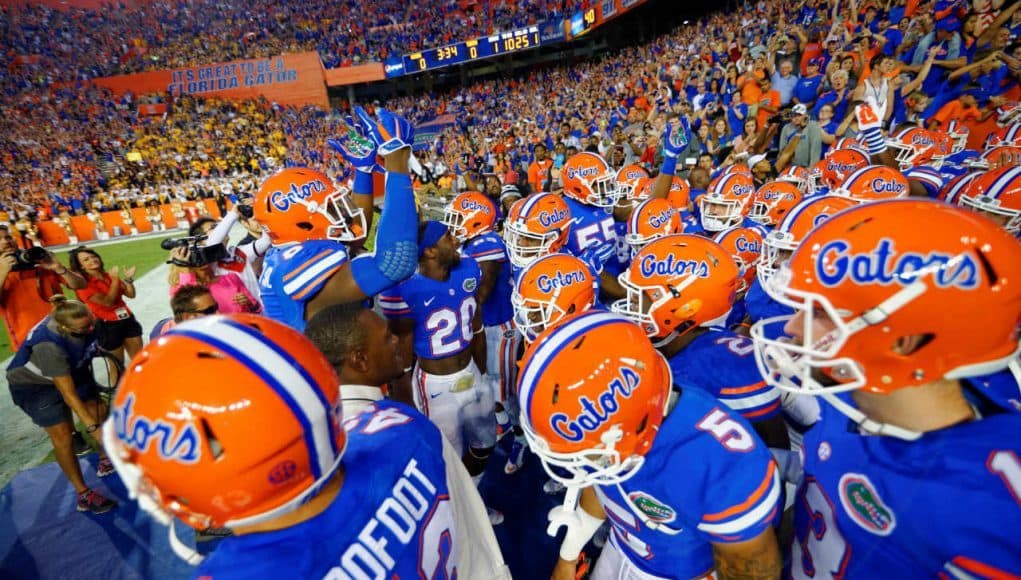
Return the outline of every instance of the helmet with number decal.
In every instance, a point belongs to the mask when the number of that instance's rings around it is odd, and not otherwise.
[[[604,158],[597,153],[583,152],[575,155],[566,161],[561,173],[564,195],[584,204],[600,207],[611,208],[616,204],[619,197],[617,182],[617,175]]]
[[[700,236],[682,234],[664,237],[651,243],[634,256],[628,269],[619,275],[618,280],[627,292],[627,297],[613,303],[612,310],[634,320],[650,337],[664,341],[683,334],[697,327],[721,325],[733,306],[738,286],[738,266],[728,252],[716,242]]]
[[[558,253],[538,259],[525,268],[516,280],[511,300],[515,312],[514,321],[526,341],[532,341],[545,329],[555,325],[567,317],[587,310],[595,304],[598,291],[596,281],[585,262],[568,254]]]
[[[567,241],[571,225],[571,213],[565,201],[558,195],[551,193],[539,193],[517,200],[511,207],[504,225],[503,237],[506,243],[510,260],[516,267],[523,267],[540,257],[559,251]]]
[[[710,187],[709,191],[698,198],[701,224],[706,231],[718,232],[740,224],[751,207],[752,194],[755,190],[753,179],[737,171],[718,180]]]
[[[741,294],[745,292],[756,277],[757,267],[761,259],[763,240],[766,233],[765,229],[758,226],[752,227],[742,227],[738,226],[717,234],[713,239],[717,243],[729,253],[738,267],[739,275],[737,293]]]
[[[469,191],[461,194],[454,198],[445,209],[443,222],[455,237],[462,242],[472,239],[482,234],[493,231],[496,220],[496,208],[491,199],[481,193]]]
[[[968,188],[957,197],[957,204],[961,207],[980,212],[999,224],[1012,234],[1021,233],[1021,166],[1003,168],[988,172],[975,179]]]
[[[643,185],[645,180],[649,180],[649,173],[641,166],[636,164],[633,164],[622,167],[617,173],[617,194],[620,201],[621,205],[630,206],[636,205],[643,199],[648,196],[648,192],[642,190],[641,185]]]
[[[328,176],[321,172],[306,168],[286,168],[265,180],[256,194],[252,205],[255,219],[266,227],[270,238],[275,243],[300,242],[322,238],[350,243],[364,238],[367,232],[365,220],[362,210],[352,205],[347,188],[335,186]]]
[[[308,339],[292,328],[260,315],[210,316],[181,323],[146,346],[131,362],[123,376],[103,430],[103,443],[130,495],[138,499],[140,507],[168,525],[175,516],[198,530],[212,526],[247,526],[271,520],[295,510],[321,489],[339,467],[346,443],[337,378],[331,365]]]
[[[762,258],[757,267],[757,274],[762,284],[776,273],[780,266],[814,228],[840,211],[854,207],[857,203],[845,197],[826,196],[803,201],[792,209],[776,228],[763,238]]]
[[[805,238],[788,262],[764,286],[770,297],[795,310],[795,315],[764,319],[751,328],[757,360],[764,379],[782,390],[821,395],[868,431],[910,439],[920,434],[870,419],[832,393],[859,389],[883,395],[945,379],[952,380],[997,372],[1016,358],[1018,349],[1017,324],[1021,317],[1021,243],[989,220],[938,201],[909,199],[866,204],[833,216]],[[769,326],[783,327],[793,335],[775,340]]]
[[[833,189],[840,186],[851,173],[870,164],[868,155],[854,149],[842,149],[833,152],[815,165],[812,172],[819,187]]]
[[[842,185],[831,192],[832,195],[849,198],[860,204],[905,197],[910,194],[910,185],[906,177],[900,171],[885,166],[875,165],[860,169],[849,176]]]
[[[753,197],[752,206],[748,216],[752,221],[765,226],[776,226],[788,212],[803,199],[803,194],[796,185],[790,182],[777,180],[765,184],[756,191]]]
[[[550,477],[571,486],[611,485],[631,478],[643,464],[665,414],[672,385],[671,370],[665,359],[634,324],[612,313],[591,310],[575,316],[542,333],[526,352],[521,364],[518,383],[522,427],[531,449],[540,459]]]
[[[633,254],[652,241],[668,235],[682,233],[683,227],[679,213],[670,202],[664,199],[649,199],[640,203],[632,212],[627,222],[627,232],[624,239],[629,245]]]

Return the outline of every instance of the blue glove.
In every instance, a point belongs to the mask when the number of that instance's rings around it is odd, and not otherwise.
[[[355,111],[362,125],[366,128],[368,136],[375,142],[379,154],[385,156],[393,153],[405,147],[411,147],[414,141],[414,129],[410,122],[405,119],[383,109],[377,109],[377,118],[373,119],[362,107],[356,107]]]
[[[611,243],[601,243],[588,248],[582,251],[578,258],[587,264],[595,277],[598,277],[602,272],[606,263],[615,253],[615,246]]]
[[[327,143],[332,149],[343,157],[360,172],[371,173],[377,166],[376,161],[377,153],[375,145],[372,140],[360,136],[354,129],[350,129],[346,134],[340,137],[327,139]]]
[[[687,146],[690,139],[690,129],[686,118],[682,118],[678,125],[670,124],[667,125],[663,140],[664,152],[664,156],[676,159]]]

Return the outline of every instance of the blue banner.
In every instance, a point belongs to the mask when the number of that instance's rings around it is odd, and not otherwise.
[[[401,56],[387,58],[384,64],[384,73],[387,78],[391,78],[401,76],[405,74],[404,61]]]
[[[539,25],[541,42],[544,45],[548,43],[563,42],[566,38],[564,19],[546,20]]]

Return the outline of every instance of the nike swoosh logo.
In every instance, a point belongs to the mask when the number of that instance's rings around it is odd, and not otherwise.
[[[424,302],[424,306],[428,307],[435,299],[435,297],[429,299]]]

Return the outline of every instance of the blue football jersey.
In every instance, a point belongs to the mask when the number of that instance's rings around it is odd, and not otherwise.
[[[927,433],[915,441],[861,434],[844,415],[822,401],[820,420],[804,435],[804,478],[794,505],[795,537],[791,546],[790,573],[794,578],[989,578],[1021,574],[1021,554],[1018,541],[1021,536],[1021,486],[1021,417],[1005,413]]]
[[[494,286],[486,302],[481,305],[483,322],[484,326],[498,326],[511,320],[514,313],[511,298],[513,287],[511,277],[511,268],[505,243],[500,236],[493,232],[488,232],[469,240],[464,244],[461,253],[479,263],[488,262],[495,262],[499,264],[499,272]]]
[[[260,288],[260,298],[264,307],[264,315],[301,331],[305,329],[305,306],[323,287],[332,275],[349,262],[347,248],[339,242],[330,240],[312,240],[300,243],[293,243],[271,247],[265,256],[263,270],[259,280]]]
[[[627,269],[631,261],[631,246],[626,242],[627,226],[627,222],[622,222],[614,221],[613,225],[616,237],[614,242],[615,248],[615,252],[604,265],[604,271],[611,275],[615,278]]]
[[[458,265],[452,268],[446,281],[437,281],[417,273],[398,285],[380,293],[380,305],[383,312],[388,318],[410,318],[414,320],[414,352],[419,357],[429,359],[446,358],[460,353],[469,348],[473,338],[472,321],[478,308],[475,295],[481,279],[481,269],[473,258],[463,257]]]
[[[581,203],[564,195],[563,199],[569,207],[572,218],[570,233],[566,246],[570,254],[577,256],[581,256],[585,250],[591,247],[606,244],[616,245],[617,230],[614,225],[612,214],[605,209]]]
[[[713,328],[694,339],[682,350],[669,359],[675,383],[683,387],[692,387],[707,392],[750,422],[762,421],[778,415],[780,408],[780,392],[764,381],[754,360],[752,340],[726,329]]]
[[[778,521],[782,486],[774,460],[748,423],[707,394],[694,388],[682,391],[675,406],[663,422],[642,466],[635,475],[616,486],[597,486],[596,491],[611,523],[615,539],[632,563],[648,573],[668,578],[699,578],[714,568],[711,543],[734,543],[755,538]]]
[[[754,323],[766,318],[782,316],[789,316],[795,313],[792,309],[773,300],[765,291],[757,277],[750,286],[745,296],[745,307],[750,321]],[[780,325],[774,325],[778,327],[772,330],[778,332],[781,330]],[[778,338],[772,336],[769,338]]]
[[[340,492],[324,511],[311,519],[283,530],[227,537],[198,568],[198,578],[236,578],[278,580],[285,578],[455,578],[458,536],[448,495],[440,432],[430,421],[411,408],[382,400],[344,422],[349,440],[343,457],[344,479]]]
[[[968,378],[966,381],[970,389],[966,390],[966,395],[970,392],[976,393],[987,401],[993,404],[998,410],[1021,414],[1021,371],[1017,375],[1009,368],[992,374]],[[1013,361],[1011,366],[1021,366],[1018,361]]]

